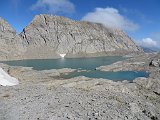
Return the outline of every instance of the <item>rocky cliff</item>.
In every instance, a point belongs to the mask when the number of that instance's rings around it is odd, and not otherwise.
[[[37,15],[33,20],[23,31],[20,35],[25,41],[25,45],[26,45],[28,49],[28,53],[26,54],[34,53],[30,51],[35,51],[35,54],[38,53],[42,55],[48,55],[48,53],[51,55],[59,56],[59,54],[76,55],[99,53],[106,53],[109,51],[118,51],[122,50],[127,51],[140,51],[139,47],[122,31],[118,30],[112,30],[105,27],[101,24],[97,24],[81,21],[76,21],[66,18],[57,16],[43,15]]]
[[[133,52],[140,52],[142,51],[132,40],[127,34],[120,30],[112,30],[103,26],[102,24],[98,24],[82,21],[76,21],[66,18],[58,16],[54,16],[43,14],[36,16],[28,26],[24,28],[20,35],[17,35],[16,32],[6,21],[1,18],[0,21],[0,39],[1,43],[0,48],[1,53],[1,58],[6,59],[15,59],[17,56],[17,59],[26,58],[24,59],[45,58],[55,58],[60,57],[60,54],[65,54],[70,57],[85,56],[93,54],[96,56],[100,54],[103,55],[109,52],[118,52],[122,51]]]
[[[19,36],[19,35],[16,34],[16,32],[4,19],[0,18],[0,59],[3,60],[7,59],[11,59],[22,56],[22,55],[25,51],[25,50],[22,44],[22,40]]]

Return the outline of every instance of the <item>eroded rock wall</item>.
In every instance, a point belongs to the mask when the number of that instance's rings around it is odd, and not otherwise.
[[[100,55],[106,55],[109,51],[114,53],[119,54],[126,52],[143,52],[132,40],[127,34],[120,30],[116,30],[110,29],[105,27],[101,24],[92,23],[83,21],[75,21],[64,17],[47,15],[45,14],[40,15],[36,15],[29,25],[25,28],[23,30],[19,35],[16,32],[4,19],[0,18],[0,43],[1,41],[0,48],[0,56],[1,60],[24,59],[33,59],[56,58],[60,57],[60,54],[65,54],[69,57],[81,57],[91,55],[97,56]]]
[[[48,53],[52,54],[53,55],[65,54],[70,55],[83,54],[104,53],[108,52],[124,50],[125,51],[141,51],[141,49],[133,42],[131,38],[126,35],[123,31],[119,30],[112,30],[105,27],[101,24],[97,24],[81,21],[74,21],[70,19],[62,17],[57,16],[43,15],[45,14],[41,15],[37,15],[33,20],[23,31],[20,35],[25,40],[25,44],[28,48],[28,52],[31,53],[30,51],[34,51],[40,53],[38,54],[43,54],[48,55]]]
[[[10,59],[17,58],[21,58],[23,53],[24,53],[26,49],[24,47],[22,43],[23,40],[21,39],[19,35],[17,35],[16,31],[8,24],[9,23],[4,20],[5,19],[0,18],[0,58],[1,60]]]

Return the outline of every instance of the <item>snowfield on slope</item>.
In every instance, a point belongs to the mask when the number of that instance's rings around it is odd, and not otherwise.
[[[12,77],[5,72],[1,67],[0,70],[0,85],[5,86],[12,86],[20,84],[19,83],[19,82],[16,78]]]

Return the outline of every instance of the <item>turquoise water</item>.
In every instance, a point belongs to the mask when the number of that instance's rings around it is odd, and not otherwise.
[[[107,57],[102,57],[84,58],[72,58],[54,59],[47,59],[29,60],[24,60],[12,61],[2,62],[9,65],[16,66],[33,67],[33,69],[38,70],[42,70],[57,69],[66,68],[79,69],[83,69],[88,71],[90,72],[77,72],[71,73],[68,75],[62,77],[64,78],[70,78],[80,76],[84,76],[92,78],[101,78],[115,80],[132,80],[138,77],[148,77],[149,75],[148,73],[141,71],[136,71],[138,72],[133,71],[115,72],[107,72],[99,71],[95,70],[95,68],[100,66],[112,64],[112,63],[126,59],[127,58],[125,58],[121,56],[105,56]]]
[[[148,73],[144,71],[124,71],[112,72],[108,72],[93,70],[95,71],[83,72],[75,72],[68,75],[63,76],[63,78],[67,79],[80,76],[83,76],[91,78],[99,78],[108,79],[116,81],[129,80],[131,81],[138,77],[149,77],[149,73]]]
[[[126,58],[119,56],[108,56],[104,57],[100,57],[86,58],[71,58],[55,59],[44,59],[40,60],[42,59],[34,60],[24,60],[12,61],[2,62],[7,64],[9,65],[18,66],[33,67],[33,69],[38,70],[44,70],[53,69],[70,68],[76,69],[80,68],[88,70],[92,70],[96,68],[97,67],[104,65],[108,65],[118,61],[126,59]]]

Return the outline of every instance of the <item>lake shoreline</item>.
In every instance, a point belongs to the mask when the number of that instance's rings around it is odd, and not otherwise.
[[[126,56],[103,56],[101,57],[82,58],[70,58],[52,59],[42,59],[26,60],[10,61],[2,62],[9,65],[27,67],[33,67],[33,70],[45,70],[56,69],[60,69],[67,68],[76,69],[76,71],[68,74],[61,75],[61,77],[59,76],[57,76],[57,78],[66,79],[75,78],[73,77],[83,76],[91,78],[100,78],[113,80],[117,81],[118,80],[132,80],[138,77],[148,77],[148,73],[147,73],[144,71],[138,71],[136,72],[132,71],[128,71],[120,72],[122,71],[112,72],[105,72],[97,70],[95,69],[103,65],[109,65],[117,62],[123,61],[130,58]]]
[[[133,119],[137,118],[140,119],[151,119],[153,118],[157,120],[160,118],[160,95],[160,80],[159,67],[148,66],[150,62],[155,55],[146,54],[145,56],[136,56],[127,60],[120,61],[124,63],[133,63],[135,62],[140,63],[145,62],[144,66],[145,70],[151,71],[149,78],[137,78],[131,82],[127,81],[121,81],[115,82],[111,80],[89,78],[85,77],[78,77],[64,80],[64,79],[55,78],[55,76],[60,76],[63,74],[67,74],[75,71],[75,69],[62,69],[48,70],[38,71],[28,67],[9,66],[1,63],[0,66],[7,72],[12,76],[18,79],[20,83],[19,85],[11,87],[4,87],[0,86],[0,107],[0,119],[6,120],[15,119],[50,119],[63,120],[67,118],[72,119],[99,119],[103,120],[108,119],[126,119],[124,118]],[[118,70],[117,66],[122,63],[116,63],[111,65],[113,67]],[[132,64],[127,64],[128,68],[136,69],[136,67],[134,68]],[[137,64],[137,68],[141,66],[143,64]]]
[[[89,58],[109,56],[129,56],[127,55],[132,56],[142,55],[145,53],[143,52],[137,52],[131,51],[133,52],[127,51],[123,51],[119,50],[121,51],[106,52],[92,53],[87,53],[71,54],[66,54],[65,58]],[[58,54],[49,54],[51,55],[43,56],[29,56],[23,55],[25,56],[17,56],[13,57],[15,56],[9,57],[1,57],[0,55],[0,61],[7,61],[22,60],[27,60],[42,59],[61,59],[62,57]]]

